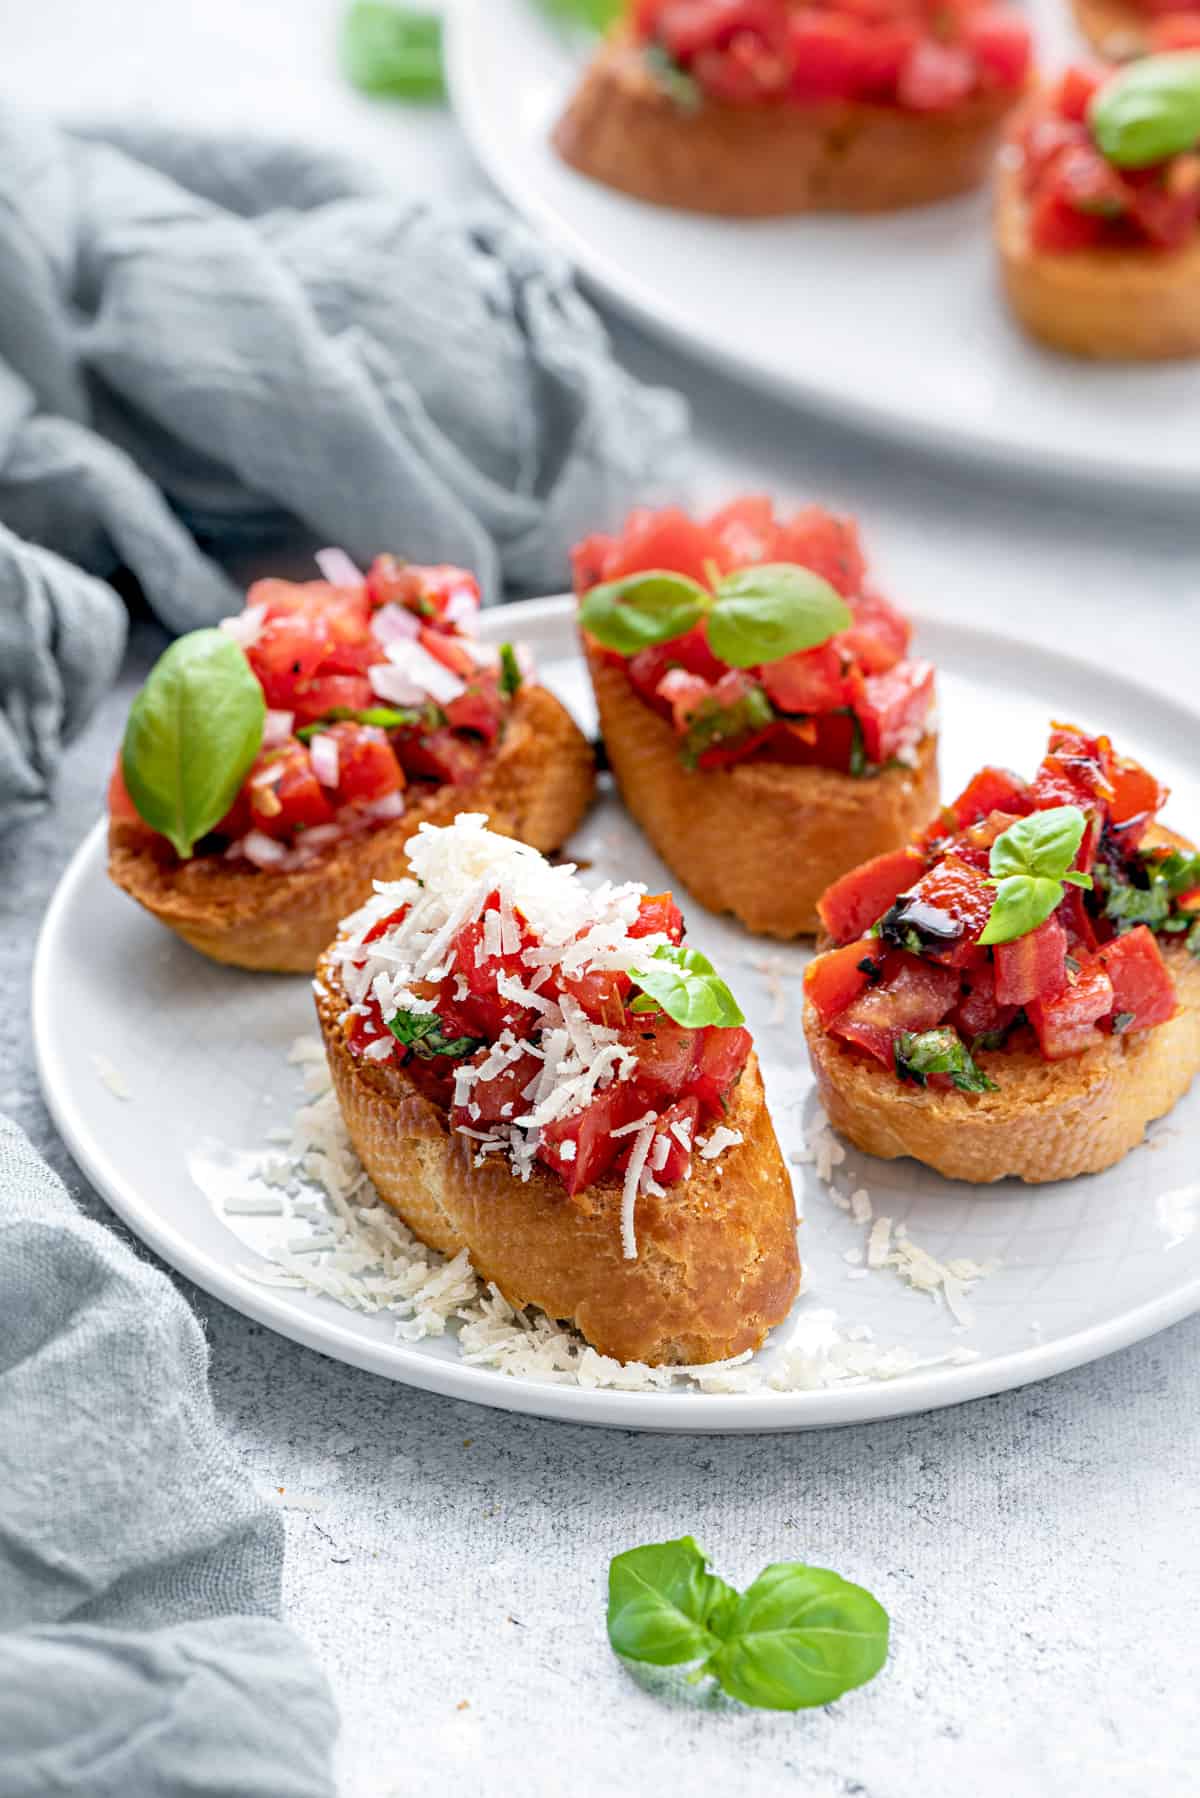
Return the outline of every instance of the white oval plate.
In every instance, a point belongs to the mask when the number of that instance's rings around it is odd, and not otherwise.
[[[588,47],[548,26],[532,0],[491,0],[455,9],[447,69],[456,113],[482,167],[504,195],[562,248],[593,287],[645,326],[772,394],[932,450],[1055,475],[1098,479],[1133,488],[1191,494],[1200,489],[1200,437],[1193,424],[1200,401],[1200,364],[1094,366],[1038,349],[1018,331],[1005,309],[994,273],[986,193],[894,215],[738,222],[651,208],[586,180],[558,161],[548,137],[585,60]],[[1055,69],[1081,52],[1064,8],[1053,0],[1032,0],[1030,8],[1045,67]]]
[[[933,1359],[967,1348],[978,1358],[893,1379],[823,1390],[734,1394],[582,1390],[463,1365],[451,1339],[401,1343],[388,1316],[365,1317],[317,1296],[262,1287],[237,1270],[256,1261],[262,1219],[227,1218],[191,1177],[200,1143],[216,1136],[238,1160],[261,1150],[268,1128],[288,1123],[298,1101],[296,1070],[285,1061],[292,1039],[315,1028],[307,979],[243,974],[205,961],[156,924],[106,881],[104,830],[99,824],[73,857],[46,916],[34,967],[33,1030],[45,1099],[76,1161],[117,1212],[168,1263],[234,1308],[328,1355],[408,1383],[493,1406],[586,1423],[706,1432],[793,1429],[883,1419],[993,1393],[1079,1365],[1153,1333],[1200,1307],[1200,1187],[1196,1175],[1200,1095],[1194,1091],[1125,1163],[1103,1175],[1036,1189],[1008,1183],[981,1190],[946,1182],[911,1162],[882,1163],[852,1153],[839,1173],[843,1188],[867,1187],[877,1211],[907,1225],[914,1240],[942,1261],[958,1257],[1002,1264],[970,1295],[976,1323],[962,1332],[945,1309],[886,1269],[863,1275],[844,1256],[864,1245],[866,1229],[836,1207],[810,1166],[795,1168],[807,1289],[765,1353],[768,1367],[790,1337],[867,1328],[880,1348],[902,1347]],[[1119,742],[1173,785],[1172,815],[1184,829],[1200,819],[1200,780],[1186,761],[1200,718],[1144,689],[1065,657],[1034,656],[1016,642],[959,625],[923,623],[920,647],[941,665],[944,791],[956,791],[980,762],[995,758],[1029,770],[1040,756],[1051,715],[1119,730]],[[735,986],[755,1031],[774,1119],[785,1154],[799,1151],[814,1104],[799,1020],[804,949],[764,943],[691,904],[689,929]],[[588,726],[595,718],[574,643],[571,601],[556,598],[484,614],[484,636],[517,635],[535,650],[544,679]],[[604,795],[572,845],[595,877],[639,878],[661,891],[671,879],[611,795]],[[130,1097],[119,1099],[97,1068],[116,1070]]]

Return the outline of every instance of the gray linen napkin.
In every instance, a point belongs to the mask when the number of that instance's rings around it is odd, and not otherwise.
[[[680,457],[687,412],[677,395],[639,386],[614,363],[600,321],[574,288],[566,264],[507,213],[486,203],[448,211],[405,191],[402,168],[387,183],[339,156],[247,138],[195,136],[150,125],[61,130],[0,101],[0,527],[0,702],[0,830],[45,803],[61,742],[79,725],[120,655],[124,617],[93,578],[127,566],[170,630],[210,623],[237,604],[236,590],[212,557],[254,557],[289,542],[340,544],[362,563],[384,550],[474,567],[493,601],[503,588],[547,592],[565,584],[570,541],[668,488]]]
[[[283,1544],[282,1517],[249,1489],[216,1425],[207,1386],[207,1354],[199,1324],[167,1278],[75,1209],[62,1186],[15,1126],[0,1117],[0,1792],[7,1798],[183,1798],[330,1798],[336,1717],[325,1683],[300,1641],[278,1620]]]

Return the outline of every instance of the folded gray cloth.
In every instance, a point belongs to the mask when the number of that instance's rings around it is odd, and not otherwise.
[[[687,420],[678,396],[641,387],[614,364],[601,323],[575,290],[565,263],[508,214],[487,204],[449,212],[404,191],[402,167],[388,183],[338,157],[245,138],[196,137],[148,125],[63,131],[0,103],[0,519],[27,549],[0,538],[0,830],[45,800],[61,735],[67,735],[120,653],[122,619],[94,585],[44,553],[50,548],[93,577],[131,568],[156,613],[174,631],[212,622],[238,603],[233,585],[211,557],[252,556],[291,542],[339,544],[362,563],[385,550],[473,567],[491,600],[502,590],[549,591],[564,584],[570,541],[670,485]],[[90,689],[73,680],[64,652],[89,669]],[[53,624],[70,614],[72,643]]]
[[[200,1327],[170,1281],[78,1211],[17,1128],[0,1117],[0,1792],[7,1798],[76,1794],[81,1798],[327,1798],[334,1790],[330,1761],[337,1726],[330,1694],[302,1643],[278,1620],[283,1543],[281,1514],[250,1491],[215,1423],[206,1380],[207,1355]]]

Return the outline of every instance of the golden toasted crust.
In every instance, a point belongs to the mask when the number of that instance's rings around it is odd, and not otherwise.
[[[997,186],[995,237],[1004,288],[1010,305],[1023,327],[1034,337],[1056,349],[1087,358],[1107,360],[1165,360],[1200,355],[1200,233],[1182,250],[1103,249],[1056,253],[1035,250],[1030,240],[1029,208],[1021,192],[1018,170],[1002,169]]]
[[[975,1059],[997,1083],[997,1091],[975,1094],[923,1090],[905,1082],[823,1029],[811,1001],[806,1002],[804,1022],[820,1099],[833,1127],[857,1147],[887,1160],[909,1155],[949,1178],[984,1184],[1009,1176],[1031,1183],[1062,1180],[1111,1167],[1142,1139],[1147,1123],[1166,1114],[1186,1092],[1200,1066],[1200,963],[1177,941],[1162,947],[1180,998],[1176,1018],[1153,1029],[1106,1038],[1103,1044],[1058,1062],[1047,1062],[1036,1050],[986,1051]]]
[[[1149,48],[1149,15],[1144,9],[1125,0],[1072,0],[1072,10],[1077,25],[1091,44],[1110,60],[1118,61],[1144,54]]]
[[[350,1137],[380,1196],[424,1242],[451,1256],[465,1247],[480,1276],[496,1284],[513,1306],[537,1305],[555,1319],[573,1323],[597,1351],[624,1361],[689,1365],[718,1360],[756,1347],[790,1309],[799,1287],[795,1200],[766,1106],[756,1058],[752,1055],[733,1097],[727,1124],[744,1138],[712,1163],[694,1159],[691,1178],[660,1196],[640,1195],[635,1216],[637,1259],[623,1258],[621,1237],[622,1183],[608,1179],[570,1197],[558,1176],[537,1164],[527,1183],[512,1177],[507,1160],[493,1155],[477,1168],[471,1141],[450,1130],[444,1110],[419,1093],[401,1069],[366,1063],[350,1054],[338,1018],[346,1002],[335,967],[324,959],[318,966],[317,1009],[336,1094]]]
[[[901,846],[936,811],[938,800],[937,739],[933,733],[921,740],[915,768],[891,768],[872,778],[858,779],[830,770],[751,761],[724,770],[688,771],[680,762],[678,737],[670,725],[637,696],[622,664],[585,642],[605,746],[624,801],[660,855],[700,902],[716,912],[730,911],[754,932],[785,939],[817,930],[816,902],[828,885],[864,860]]]
[[[920,114],[897,107],[850,102],[826,102],[809,105],[742,106],[706,99],[695,113],[684,112],[655,80],[639,47],[618,31],[598,53],[555,130],[553,141],[562,159],[583,174],[649,203],[726,216],[769,217],[816,211],[878,212],[931,202],[968,190],[983,181],[1004,119],[1020,96],[1002,93],[974,98],[948,114]]]
[[[218,856],[180,862],[164,839],[134,823],[111,821],[109,874],[118,885],[197,950],[220,962],[253,970],[308,973],[335,934],[339,921],[364,901],[374,880],[395,881],[407,871],[407,844],[422,822],[446,826],[462,811],[486,811],[493,831],[520,839],[545,852],[559,848],[581,820],[594,788],[594,758],[588,743],[561,704],[543,687],[528,684],[516,694],[505,732],[478,779],[465,785],[409,790],[409,807],[402,817],[370,834],[335,845],[309,868],[281,875],[228,864]]]

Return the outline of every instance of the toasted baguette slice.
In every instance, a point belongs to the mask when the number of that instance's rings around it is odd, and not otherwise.
[[[1062,1180],[1111,1167],[1142,1139],[1147,1124],[1171,1111],[1200,1070],[1200,962],[1176,941],[1162,947],[1179,994],[1176,1018],[1152,1029],[1108,1037],[1103,1044],[1057,1062],[1046,1061],[1037,1050],[985,1051],[975,1056],[979,1066],[997,1082],[998,1090],[977,1094],[923,1090],[904,1082],[823,1029],[811,1001],[806,1002],[804,1024],[821,1101],[833,1127],[863,1151],[887,1159],[910,1155],[946,1177],[981,1184],[1012,1176],[1031,1184]]]
[[[317,1009],[334,1086],[346,1127],[377,1192],[421,1240],[448,1256],[466,1248],[479,1275],[497,1286],[513,1306],[537,1305],[554,1319],[572,1323],[599,1352],[626,1361],[693,1366],[758,1348],[769,1330],[786,1317],[800,1286],[794,1198],[766,1105],[756,1058],[752,1055],[734,1094],[727,1123],[744,1138],[711,1163],[696,1158],[690,1178],[660,1196],[640,1195],[635,1216],[637,1259],[622,1257],[622,1183],[608,1178],[570,1197],[558,1176],[537,1164],[527,1183],[512,1176],[507,1161],[492,1157],[476,1167],[474,1143],[449,1127],[446,1112],[421,1094],[400,1068],[364,1062],[350,1054],[339,1018],[347,1002],[334,964],[324,960],[318,966]]]
[[[818,930],[816,904],[828,885],[864,860],[899,847],[935,813],[938,802],[937,739],[931,732],[918,745],[916,767],[892,767],[874,777],[858,779],[831,770],[753,761],[710,772],[685,770],[679,758],[679,739],[672,727],[637,696],[622,665],[585,642],[606,751],[625,803],[663,859],[702,904],[717,912],[730,911],[753,932],[786,939]]]
[[[973,99],[945,114],[914,113],[895,106],[836,101],[807,105],[741,106],[706,98],[694,114],[682,109],[653,77],[640,46],[618,31],[598,53],[554,133],[554,145],[567,163],[591,178],[649,203],[732,217],[773,217],[816,211],[878,212],[929,203],[969,190],[984,180],[1003,121],[1020,96],[1005,92]]]
[[[252,970],[309,973],[341,921],[369,895],[373,880],[398,880],[407,870],[407,844],[422,823],[448,825],[459,811],[486,811],[493,831],[524,840],[542,851],[558,849],[578,824],[591,799],[595,775],[593,754],[585,738],[558,700],[543,687],[527,684],[515,696],[506,731],[475,782],[425,791],[414,787],[404,816],[372,833],[335,845],[308,869],[278,874],[228,864],[218,855],[180,862],[164,838],[134,823],[111,822],[109,872],[112,880],[193,947],[220,962]]]
[[[1036,250],[1030,239],[1029,208],[1021,192],[1018,171],[1005,168],[998,181],[995,236],[1004,288],[1012,311],[1029,334],[1056,349],[1082,357],[1103,360],[1166,360],[1200,355],[1200,233],[1182,250],[1105,249],[1052,253]]]

